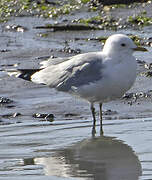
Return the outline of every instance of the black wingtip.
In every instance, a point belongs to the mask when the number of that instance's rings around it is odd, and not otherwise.
[[[8,69],[10,70],[5,70],[9,76],[14,76],[18,78],[25,79],[23,80],[31,81],[31,76],[35,73],[41,70],[42,69]]]
[[[31,81],[31,76],[35,73],[41,70],[39,69],[18,69],[19,73],[20,72],[17,77],[28,81]]]

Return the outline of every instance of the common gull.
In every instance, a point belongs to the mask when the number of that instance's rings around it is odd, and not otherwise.
[[[142,47],[137,47],[133,41],[126,35],[122,34],[114,34],[109,37],[106,41],[102,51],[98,52],[90,52],[76,55],[71,57],[50,59],[46,61],[41,62],[42,67],[39,69],[35,69],[9,70],[7,74],[11,75],[40,84],[44,84],[59,91],[65,92],[87,100],[90,104],[93,120],[92,134],[95,134],[96,121],[96,117],[94,104],[98,102],[100,111],[99,113],[100,117],[100,133],[103,134],[102,119],[102,104],[106,102],[114,100],[121,97],[123,94],[131,88],[136,78],[136,71],[137,67],[136,60],[132,53],[135,51],[146,51],[146,49]]]

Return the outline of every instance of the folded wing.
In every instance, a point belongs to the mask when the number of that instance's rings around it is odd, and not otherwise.
[[[61,63],[54,65],[50,65],[44,69],[39,71],[32,75],[32,76],[31,80],[36,83],[40,83],[45,84],[51,87],[51,88],[55,88],[60,91],[70,91],[75,87],[79,87],[97,81],[102,78],[102,70],[104,66],[103,65],[102,61],[101,56],[95,53],[86,53],[88,54],[79,55],[75,56],[71,59],[69,61],[65,61]]]

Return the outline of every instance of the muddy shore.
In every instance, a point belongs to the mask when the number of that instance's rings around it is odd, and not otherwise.
[[[0,154],[1,160],[0,175],[0,179],[15,177],[17,178],[30,176],[32,180],[37,179],[40,175],[44,180],[47,176],[57,180],[57,177],[65,177],[72,180],[74,175],[81,179],[82,175],[90,177],[96,177],[96,173],[101,166],[105,170],[105,164],[108,163],[107,170],[103,172],[102,176],[107,180],[106,172],[110,172],[109,162],[115,163],[119,163],[116,158],[106,158],[115,156],[108,150],[109,145],[114,144],[116,148],[114,152],[121,152],[121,158],[126,161],[126,157],[122,152],[120,147],[124,148],[134,162],[137,169],[128,178],[138,179],[139,175],[143,179],[152,179],[151,166],[151,128],[152,106],[152,60],[151,56],[152,36],[151,28],[152,20],[151,10],[152,6],[151,0],[145,3],[135,3],[127,5],[94,6],[90,2],[74,4],[69,5],[69,1],[64,1],[63,5],[68,4],[66,13],[65,14],[59,3],[54,2],[53,8],[60,8],[60,13],[55,16],[48,13],[48,9],[52,4],[48,3],[43,5],[36,3],[34,11],[26,11],[30,4],[24,4],[24,10],[19,13],[10,11],[10,16],[5,17],[8,12],[3,14],[2,23],[0,23],[0,84],[1,88],[0,99],[0,133],[1,139],[0,143],[1,147]],[[125,33],[134,39],[137,44],[146,47],[149,51],[145,53],[136,53],[138,65],[138,72],[136,81],[133,87],[120,99],[103,105],[103,116],[105,135],[101,142],[97,137],[97,141],[90,139],[92,120],[88,103],[84,101],[41,85],[37,85],[14,77],[10,77],[2,70],[16,68],[38,68],[41,61],[52,57],[63,57],[93,51],[100,51],[107,37],[115,33]],[[99,150],[102,146],[103,140],[106,148],[102,152],[110,153],[100,157],[102,163],[96,163],[97,171],[89,173],[89,166],[82,172],[79,171],[77,164],[82,165],[80,159],[82,157],[76,158],[77,153],[87,152],[95,156],[94,151]],[[54,168],[58,169],[60,167],[64,172],[61,176],[57,170],[55,175],[47,171],[53,166],[47,166],[53,161],[56,166]],[[91,145],[93,142],[98,146],[92,151]],[[129,160],[126,173],[129,174],[130,170]],[[87,157],[84,156],[83,162],[88,164]],[[118,165],[117,176],[122,168]],[[62,167],[68,167],[68,172]],[[91,165],[94,161],[90,158]],[[74,161],[77,166],[72,165]],[[38,8],[43,8],[39,11],[38,12]],[[86,150],[89,145],[90,149]],[[29,6],[33,8],[33,4]],[[68,147],[72,145],[72,149]]]

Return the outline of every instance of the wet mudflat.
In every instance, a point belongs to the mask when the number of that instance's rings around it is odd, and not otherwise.
[[[113,102],[108,103],[103,105],[104,113],[104,137],[99,135],[99,127],[95,138],[91,137],[91,131],[92,121],[88,103],[65,94],[52,90],[47,87],[11,77],[0,71],[1,100],[0,110],[0,179],[29,179],[33,180],[42,179],[57,179],[71,179],[119,180],[135,180],[137,179],[148,180],[152,179],[152,80],[150,76],[147,72],[151,72],[150,66],[151,60],[151,48],[147,47],[149,52],[135,54],[138,60],[138,76],[136,82],[130,91],[123,98]],[[37,68],[39,62],[46,59],[50,56],[60,57],[61,56],[71,56],[78,53],[82,53],[90,51],[97,51],[102,48],[102,44],[97,37],[106,37],[117,32],[109,30],[58,31],[54,32],[44,29],[34,28],[51,22],[50,20],[33,17],[16,17],[5,23],[0,24],[0,63],[1,69],[13,68],[17,66],[20,68]],[[128,29],[116,31],[123,33],[137,35],[142,38],[150,39],[152,37],[151,26],[138,30]],[[25,32],[8,29],[14,25],[19,25],[26,28]],[[145,64],[148,64],[149,69],[145,68]]]

